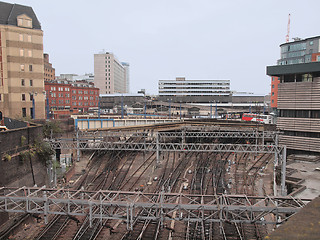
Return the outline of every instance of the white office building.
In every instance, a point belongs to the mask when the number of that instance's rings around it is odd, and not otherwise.
[[[230,101],[230,80],[187,80],[183,77],[178,77],[174,80],[159,80],[159,97],[164,100],[167,99],[171,99],[175,101],[192,102],[208,102],[213,101],[226,102]]]
[[[129,79],[129,63],[124,64],[119,61],[118,60],[113,53],[107,52],[105,53],[94,54],[94,85],[100,89],[100,94],[126,93],[128,93]]]

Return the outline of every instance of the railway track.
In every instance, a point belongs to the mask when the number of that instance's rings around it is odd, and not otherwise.
[[[95,190],[104,189],[113,190],[159,192],[183,192],[192,194],[211,195],[216,195],[227,193],[255,195],[255,183],[259,175],[272,159],[271,154],[237,153],[214,153],[204,152],[200,153],[190,152],[167,152],[161,153],[162,162],[156,163],[156,153],[141,152],[110,151],[97,153],[89,166],[87,171],[80,180],[81,186],[88,190]],[[174,239],[178,237],[191,240],[200,239],[208,240],[215,239],[263,239],[266,232],[264,226],[252,224],[210,223],[205,221],[182,223],[171,220],[164,223],[161,219],[155,220],[136,220],[131,231],[125,230],[126,224],[120,220],[93,220],[91,228],[88,217],[78,218],[67,216],[54,217],[35,239],[129,239]],[[229,139],[194,138],[187,140],[197,143],[214,141],[228,143]],[[159,214],[154,210],[136,213],[145,217]],[[245,139],[236,139],[232,144],[245,143]],[[203,215],[199,210],[199,217],[206,219],[211,213]],[[182,139],[174,138],[171,140],[184,144]],[[119,141],[118,137],[113,137],[108,141]],[[125,141],[134,141],[129,136]],[[146,130],[144,142],[149,134]],[[254,140],[249,140],[249,144],[254,144]]]

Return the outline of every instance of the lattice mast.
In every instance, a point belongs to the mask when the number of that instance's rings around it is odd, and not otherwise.
[[[290,26],[290,15],[289,13],[288,18],[287,32],[286,39],[287,44],[289,41]]]

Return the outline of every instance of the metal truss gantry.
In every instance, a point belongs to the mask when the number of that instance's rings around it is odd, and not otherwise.
[[[105,190],[93,191],[58,189],[49,189],[44,187],[40,188],[34,187],[30,188],[26,187],[18,188],[0,188],[0,211],[5,212],[39,214],[43,214],[46,224],[48,215],[52,214],[74,216],[88,216],[91,225],[94,219],[104,220],[105,219],[116,219],[126,221],[128,229],[132,230],[134,222],[139,219],[160,221],[162,224],[168,220],[173,220],[187,222],[207,222],[230,223],[247,223],[280,224],[285,221],[288,217],[296,213],[310,201],[309,199],[296,199],[289,197],[254,196],[238,195],[192,195],[177,193],[166,193],[162,192],[156,193],[129,192],[121,191],[109,191]]]
[[[281,164],[281,194],[285,196],[286,160],[286,146],[278,146],[278,132],[248,131],[234,131],[230,132],[220,131],[204,131],[200,132],[194,131],[188,131],[183,128],[181,132],[159,132],[155,131],[133,132],[103,132],[104,136],[96,136],[88,138],[85,134],[78,131],[75,139],[49,139],[52,149],[77,149],[77,156],[80,157],[80,150],[96,150],[119,151],[143,151],[156,152],[157,162],[160,162],[160,152],[220,152],[243,153],[265,153],[274,154],[275,163],[275,167]],[[256,139],[255,144],[226,144],[204,143],[190,143],[186,140],[189,138],[252,138]],[[265,146],[264,140],[268,138],[273,139],[273,143]],[[175,143],[166,140],[172,138],[178,138],[182,141]],[[276,192],[276,183],[275,186],[274,192]],[[258,142],[259,139],[263,141]]]
[[[158,132],[151,131],[137,132],[116,132],[96,131],[92,131],[88,132],[82,131],[79,132],[79,136],[83,139],[89,139],[87,140],[103,138],[107,139],[110,138],[126,138],[126,139],[130,138],[134,139],[138,138],[146,138],[154,140],[158,137],[161,139],[180,138],[180,139],[185,138],[233,138],[256,139],[261,139],[264,143],[264,139],[272,139],[274,144],[277,140],[278,132],[270,131],[202,131],[191,131],[183,129],[183,131],[169,132],[162,132],[164,131]]]

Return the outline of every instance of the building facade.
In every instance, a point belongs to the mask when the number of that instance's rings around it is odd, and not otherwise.
[[[293,42],[284,43],[280,45],[281,51],[281,55],[279,60],[277,60],[277,65],[283,65],[300,64],[320,61],[320,35],[315,37],[307,38],[305,39],[295,38]],[[271,81],[271,109],[277,116],[278,114],[277,108],[278,104],[278,84],[280,83],[280,79],[276,76],[272,76]]]
[[[272,77],[271,78],[271,90],[270,103],[271,111],[275,112],[277,111],[278,101],[278,85],[280,82],[279,78],[274,76]]]
[[[15,4],[0,2],[0,110],[5,117],[17,118],[26,117],[41,119],[45,118],[45,105],[44,78],[43,49],[43,34],[40,23],[31,7]]]
[[[45,88],[47,95],[48,111],[53,112],[56,110],[69,110],[71,113],[86,112],[91,108],[97,108],[99,103],[99,89],[92,84],[82,81],[76,82],[65,80],[57,80],[55,81],[49,81],[45,82]]]
[[[117,59],[113,53],[106,52],[101,54],[94,54],[94,82],[95,86],[99,88],[101,94],[125,93],[128,93],[129,81],[129,64],[127,63],[124,64],[117,60]]]
[[[297,152],[300,151],[320,154],[320,71],[320,62],[309,62],[309,63],[269,66],[267,68],[267,74],[272,77],[277,77],[281,80],[278,86],[278,109],[279,115],[277,119],[277,128],[284,132],[279,138],[279,143],[287,146],[289,150]]]
[[[280,45],[281,50],[281,54],[280,58],[277,62],[278,65],[288,65],[293,64],[308,63],[314,61],[320,61],[320,36],[316,36],[316,37],[307,38],[305,39],[295,38],[293,42],[291,42],[285,43]]]
[[[159,100],[166,101],[170,100],[174,102],[200,103],[203,102],[217,102],[226,103],[231,101],[230,84],[230,80],[187,80],[183,77],[178,77],[174,80],[159,80],[159,86],[158,84],[159,94]]]
[[[55,68],[53,68],[51,63],[49,61],[49,54],[45,53],[44,54],[44,81],[51,81],[55,80]]]

